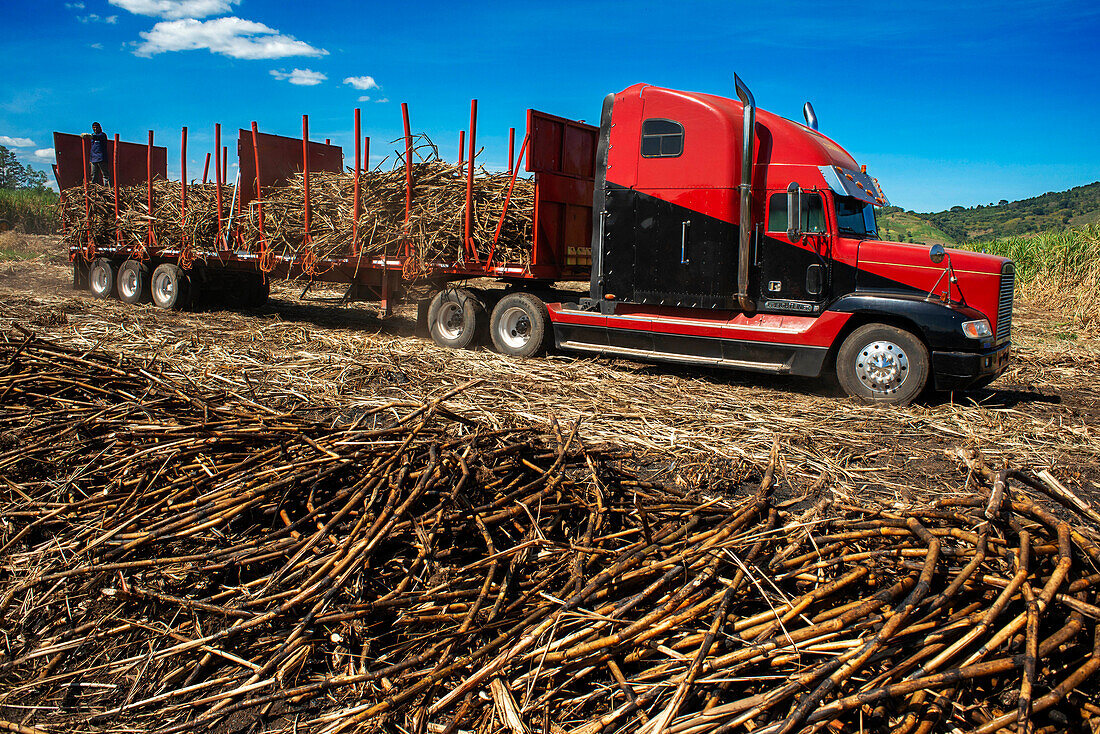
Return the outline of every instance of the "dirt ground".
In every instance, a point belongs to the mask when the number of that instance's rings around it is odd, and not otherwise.
[[[395,399],[422,400],[475,380],[448,404],[457,412],[492,425],[579,421],[582,439],[622,449],[663,481],[732,489],[764,466],[775,441],[780,445],[782,484],[797,497],[829,489],[837,498],[907,503],[962,489],[968,477],[957,454],[976,449],[989,466],[1051,472],[1075,492],[1096,499],[1100,473],[1100,389],[1100,337],[1077,333],[1064,319],[1033,304],[1018,304],[1014,322],[1014,360],[1007,373],[987,389],[972,393],[939,396],[907,408],[868,407],[855,403],[822,381],[653,365],[621,360],[552,354],[536,360],[518,361],[487,350],[443,350],[416,333],[414,305],[382,321],[371,304],[335,305],[335,290],[305,290],[305,283],[275,283],[267,307],[241,313],[210,307],[194,312],[174,312],[95,299],[87,292],[72,290],[69,260],[56,238],[7,234],[0,246],[0,330],[16,325],[71,345],[112,350],[157,360],[214,389],[248,390],[258,399],[331,421]]]

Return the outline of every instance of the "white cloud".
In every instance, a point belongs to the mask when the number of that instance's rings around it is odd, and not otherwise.
[[[326,80],[327,76],[320,72],[313,71],[309,69],[302,69],[294,68],[290,73],[280,70],[271,70],[270,73],[276,80],[287,80],[293,85],[312,86],[317,85]]]
[[[109,24],[117,24],[118,15],[109,15],[103,21]]]
[[[88,45],[92,48],[97,50],[101,50],[105,47],[100,43],[93,43]]]
[[[55,152],[53,148],[46,148],[42,149],[34,150],[34,157],[41,160],[48,161],[52,161],[55,157]]]
[[[0,145],[3,145],[7,147],[33,147],[34,143],[31,139],[27,138],[11,137],[3,135],[0,135]]]
[[[232,6],[239,4],[240,0],[109,0],[110,4],[135,14],[172,20],[188,18],[200,18],[216,15],[222,15],[232,11]]]
[[[207,49],[211,52],[239,59],[272,59],[293,56],[321,56],[329,54],[326,50],[317,48],[260,23],[234,17],[226,17],[205,21],[189,18],[180,20],[159,22],[149,31],[139,33],[144,40],[133,53],[139,56],[151,56],[163,52]]]
[[[380,86],[376,82],[372,76],[358,76],[356,77],[348,77],[343,80],[343,83],[349,85],[358,90],[380,89]]]
[[[64,6],[68,9],[77,10],[82,10],[86,7],[83,2],[66,2]]]
[[[368,95],[365,95],[358,97],[358,101],[361,102],[365,102],[370,101],[371,97]]]
[[[387,103],[389,102],[388,98],[382,97],[384,98],[376,99],[375,102],[378,103]]]

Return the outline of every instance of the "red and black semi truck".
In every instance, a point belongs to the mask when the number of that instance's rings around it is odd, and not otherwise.
[[[736,99],[638,84],[605,98],[598,127],[528,109],[526,135],[511,175],[518,175],[523,159],[535,182],[530,257],[522,264],[479,255],[471,240],[457,244],[454,254],[414,268],[435,290],[420,309],[433,340],[442,347],[475,347],[487,333],[500,352],[521,357],[534,356],[548,348],[656,361],[811,377],[834,373],[847,393],[865,401],[905,404],[927,389],[960,390],[986,385],[1003,372],[1009,359],[1014,277],[1013,262],[985,254],[885,241],[878,237],[874,208],[888,203],[881,187],[842,147],[819,131],[811,104],[805,104],[805,125],[758,109],[748,88],[735,76]],[[407,293],[408,256],[338,258],[326,261],[271,257],[261,242],[248,242],[232,220],[254,206],[263,222],[261,191],[297,171],[344,170],[339,147],[310,141],[304,116],[302,141],[241,129],[238,140],[239,180],[233,195],[233,217],[219,227],[216,243],[196,243],[188,253],[158,248],[152,238],[142,247],[73,245],[74,283],[107,298],[116,288],[121,299],[137,303],[144,296],[164,308],[181,308],[188,286],[211,282],[255,291],[258,277],[305,278],[348,284],[348,299],[379,300],[384,314]],[[153,147],[151,132],[148,145],[115,142],[115,180],[150,181],[164,174],[165,149]],[[85,166],[79,138],[57,133],[58,185],[79,184]],[[471,105],[469,178],[473,180],[477,101]],[[588,296],[551,287],[565,281],[589,282]],[[463,282],[490,277],[505,287],[476,289]],[[412,146],[404,104],[407,163]],[[355,176],[360,169],[357,113]],[[216,180],[224,183],[224,151]],[[187,160],[185,127],[180,166]]]

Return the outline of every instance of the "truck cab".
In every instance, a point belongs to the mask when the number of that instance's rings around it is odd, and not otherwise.
[[[576,302],[547,305],[556,346],[567,350],[812,377],[834,370],[849,395],[871,402],[908,403],[925,389],[959,390],[990,382],[1005,370],[1009,356],[1014,273],[1011,261],[983,254],[885,241],[878,237],[873,207],[889,203],[877,180],[836,142],[818,131],[808,104],[806,125],[756,108],[750,91],[737,79],[738,99],[637,84],[604,99],[596,159],[592,217],[590,295]]]

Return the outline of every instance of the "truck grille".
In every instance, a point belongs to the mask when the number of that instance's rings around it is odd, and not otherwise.
[[[1015,268],[1013,263],[1009,262],[1002,267],[996,328],[996,343],[1000,344],[1010,340],[1014,290]]]

